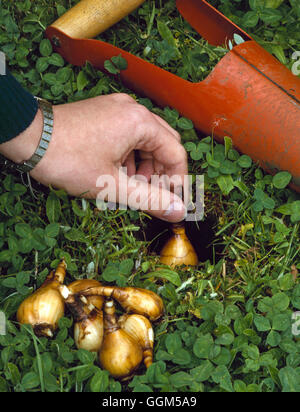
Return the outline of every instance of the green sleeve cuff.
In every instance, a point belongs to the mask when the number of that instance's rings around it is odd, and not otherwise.
[[[29,127],[36,115],[38,108],[38,104],[34,96],[24,89],[12,75],[7,69],[5,75],[0,75],[0,144],[8,141],[17,136]]]

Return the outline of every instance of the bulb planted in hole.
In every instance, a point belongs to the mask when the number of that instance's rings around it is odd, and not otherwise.
[[[187,236],[186,233],[184,224],[181,223],[177,224],[173,224],[172,227],[173,235],[167,242],[163,248],[160,254],[160,263],[167,265],[173,268],[178,267],[183,265],[188,266],[196,266],[198,263],[198,257],[194,248]]]

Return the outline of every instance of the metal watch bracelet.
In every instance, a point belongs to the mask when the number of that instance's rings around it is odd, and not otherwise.
[[[41,98],[35,97],[37,99],[39,107],[42,111],[44,120],[43,129],[39,144],[36,150],[29,160],[27,160],[22,163],[15,163],[1,155],[1,158],[3,158],[3,166],[10,169],[14,169],[19,171],[22,173],[28,173],[38,164],[45,154],[51,139],[53,128],[53,113],[52,104]]]

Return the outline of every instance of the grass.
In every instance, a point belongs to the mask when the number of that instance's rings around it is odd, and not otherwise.
[[[124,88],[117,79],[97,71],[88,64],[83,68],[76,68],[61,59],[43,37],[44,29],[75,2],[66,0],[2,1],[0,11],[0,47],[7,55],[10,69],[29,91],[57,104],[113,92],[128,92],[140,102],[164,118],[180,132],[189,157],[189,173],[205,175],[205,217],[194,230],[192,242],[202,238],[205,225],[209,225],[214,234],[212,243],[202,245],[209,249],[210,258],[200,262],[197,269],[156,271],[159,257],[151,250],[146,228],[153,224],[151,217],[134,211],[98,211],[94,202],[70,197],[62,191],[42,187],[33,181],[31,186],[18,175],[1,171],[0,201],[0,308],[7,317],[7,334],[0,337],[0,390],[4,392],[32,391],[61,392],[167,391],[190,392],[230,391],[241,392],[276,392],[300,390],[300,344],[296,334],[299,323],[295,314],[300,310],[299,249],[300,196],[288,187],[291,176],[285,173],[272,176],[265,174],[249,157],[236,152],[227,138],[221,145],[211,137],[200,138],[191,122],[169,108],[159,108]],[[14,316],[21,301],[42,283],[51,268],[55,267],[63,255],[68,263],[67,283],[79,278],[96,278],[108,284],[127,285],[148,288],[160,294],[165,303],[166,314],[155,326],[155,364],[146,371],[142,368],[131,382],[122,385],[100,369],[94,354],[76,349],[72,336],[72,318],[67,314],[61,321],[55,339],[36,338],[27,326],[19,327]],[[226,50],[214,49],[196,35],[176,11],[174,1],[148,1],[141,8],[101,37],[184,77],[195,81],[205,77]],[[296,1],[286,1],[277,9],[267,9],[258,1],[225,2],[212,2],[223,12],[248,31],[290,68],[293,64],[292,53],[300,49],[299,8]]]

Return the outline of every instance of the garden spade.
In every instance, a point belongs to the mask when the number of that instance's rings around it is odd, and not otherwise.
[[[243,38],[244,42],[233,47],[220,61],[206,79],[199,83],[192,83],[108,43],[89,38],[96,36],[120,20],[144,2],[144,0],[83,0],[47,28],[46,34],[56,50],[69,62],[74,65],[84,65],[87,61],[105,72],[104,62],[120,54],[128,61],[128,68],[120,72],[120,78],[125,85],[139,94],[148,97],[162,107],[168,106],[177,109],[181,115],[191,119],[198,130],[207,135],[213,135],[216,140],[223,142],[225,136],[229,136],[237,150],[249,156],[268,172],[289,171],[293,176],[292,187],[300,193],[300,79],[264,49],[247,34],[204,0],[177,0],[177,7],[185,19],[205,38],[213,45],[228,45],[236,33]]]

